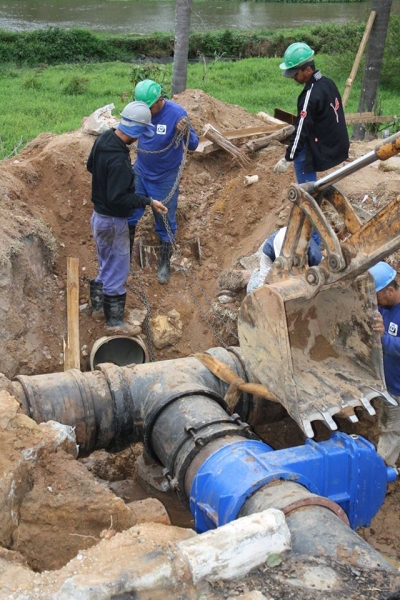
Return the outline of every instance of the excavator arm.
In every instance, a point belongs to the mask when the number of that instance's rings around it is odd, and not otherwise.
[[[287,196],[292,205],[287,229],[280,256],[275,261],[263,286],[246,297],[239,312],[238,325],[239,339],[244,358],[258,380],[276,396],[309,438],[314,436],[312,421],[321,420],[332,430],[337,428],[333,415],[346,416],[353,422],[358,420],[354,408],[363,407],[371,414],[376,414],[370,400],[379,397],[392,404],[397,404],[387,392],[384,378],[381,343],[378,334],[372,330],[373,317],[377,307],[373,278],[367,271],[370,267],[400,248],[400,195],[363,225],[350,203],[334,184],[347,176],[379,159],[383,160],[400,153],[400,132],[378,144],[373,151],[320,180],[290,187]],[[318,232],[322,241],[324,258],[318,266],[308,267],[307,251],[313,228]],[[345,225],[345,235],[339,239],[322,209],[323,201],[327,202]]]

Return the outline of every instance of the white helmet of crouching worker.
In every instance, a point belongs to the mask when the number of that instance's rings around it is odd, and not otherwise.
[[[117,128],[131,138],[137,138],[143,135],[147,137],[153,137],[155,134],[154,129],[154,125],[151,124],[151,113],[149,108],[146,103],[139,101],[133,101],[126,106],[121,113],[121,120]]]

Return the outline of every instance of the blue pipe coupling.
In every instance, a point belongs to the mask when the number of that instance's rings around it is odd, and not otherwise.
[[[236,519],[246,500],[260,488],[276,480],[293,481],[304,486],[312,493],[327,498],[340,506],[346,514],[352,529],[368,526],[384,501],[388,482],[394,481],[397,476],[396,470],[386,466],[372,444],[361,436],[353,436],[337,431],[329,440],[319,443],[309,439],[301,446],[275,451],[265,443],[254,440],[238,441],[220,448],[205,460],[193,479],[190,495],[190,508],[195,520],[195,529],[199,533],[213,529]]]

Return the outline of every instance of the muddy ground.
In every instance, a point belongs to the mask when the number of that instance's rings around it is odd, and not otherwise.
[[[0,339],[1,343],[0,370],[7,378],[63,371],[63,342],[67,334],[66,303],[66,270],[68,257],[78,257],[80,273],[80,327],[81,371],[90,370],[90,352],[96,340],[107,334],[102,319],[94,321],[85,307],[89,299],[89,279],[95,277],[97,262],[89,224],[92,208],[90,197],[90,176],[84,166],[95,137],[78,130],[62,135],[44,133],[32,142],[16,157],[0,163]],[[253,254],[264,239],[278,227],[286,224],[289,211],[286,190],[294,179],[293,170],[283,175],[273,174],[273,166],[283,155],[283,146],[276,142],[251,156],[252,163],[244,169],[223,149],[206,155],[189,154],[181,185],[177,242],[179,251],[172,260],[184,268],[185,277],[175,269],[168,287],[157,284],[155,253],[158,241],[153,231],[153,216],[147,212],[137,229],[134,271],[129,279],[127,311],[150,309],[152,317],[167,315],[174,308],[183,326],[180,338],[164,348],[155,347],[147,340],[156,361],[186,356],[220,344],[237,345],[235,315],[245,292],[238,292],[228,305],[218,303],[221,275],[230,269],[243,269],[240,260]],[[399,169],[374,163],[338,184],[362,217],[367,218],[399,194]],[[134,459],[142,449],[134,447],[119,456],[102,453],[79,462],[84,471],[88,468],[94,477],[125,502],[142,499],[156,493],[143,483],[137,485]],[[193,126],[200,135],[207,122],[223,131],[267,124],[240,107],[225,104],[197,90],[188,90],[175,99],[187,109]],[[397,564],[400,552],[400,483],[390,484],[384,505],[369,527],[358,532],[375,548]],[[43,560],[46,552],[27,538],[40,533],[26,526],[25,541],[16,548],[15,539],[3,544],[5,548],[17,550],[27,557],[29,566],[38,570],[59,568],[74,556],[76,546],[60,545],[59,552]],[[258,427],[258,432],[266,442],[276,449],[303,443],[304,437],[289,417],[277,423]],[[66,487],[70,458],[44,466],[46,476],[36,493],[46,494],[46,485]],[[360,413],[358,426],[340,421],[341,429],[350,433],[360,433],[376,444],[376,419]],[[166,502],[173,525],[191,527],[191,516],[170,497]],[[371,151],[376,141],[351,144],[351,160]],[[258,182],[247,187],[244,180],[247,175],[258,175]],[[317,439],[327,438],[327,431],[322,425],[317,431]],[[132,523],[126,515],[121,521],[120,530]],[[138,262],[140,251],[147,267],[141,269]],[[104,522],[94,537],[107,527]],[[397,267],[395,255],[391,262]]]

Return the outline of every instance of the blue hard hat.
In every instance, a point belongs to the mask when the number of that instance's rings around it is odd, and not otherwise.
[[[397,274],[396,270],[394,269],[388,264],[382,261],[381,261],[369,269],[369,272],[373,275],[375,282],[375,291],[378,292],[385,288],[388,285],[396,278]]]

